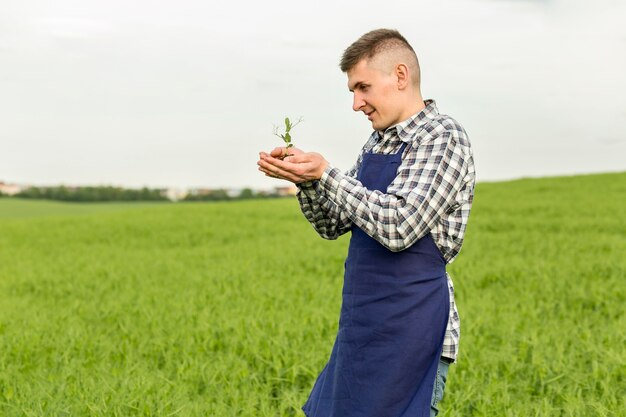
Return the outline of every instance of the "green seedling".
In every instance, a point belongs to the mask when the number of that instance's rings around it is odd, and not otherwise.
[[[285,130],[284,134],[279,132],[279,128],[275,126],[274,131],[274,135],[278,136],[285,142],[286,148],[284,157],[291,156],[288,152],[289,148],[293,147],[292,138],[290,133],[292,129],[302,121],[302,118],[298,119],[299,120],[294,123],[293,124],[287,116],[284,121],[285,126]]]

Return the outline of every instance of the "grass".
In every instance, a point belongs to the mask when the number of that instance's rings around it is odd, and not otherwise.
[[[331,242],[321,240],[302,217],[294,199],[215,203],[155,204],[71,204],[14,200],[0,198],[0,416],[304,416],[299,409],[328,356],[336,331],[347,237]],[[460,363],[451,368],[442,408],[444,416],[623,416],[626,409],[625,294],[626,254],[626,173],[478,184],[466,242],[459,258],[449,268],[454,279],[462,322]]]
[[[92,204],[91,203],[79,204],[70,204],[56,201],[36,200],[28,200],[8,198],[0,198],[0,219],[32,217],[65,216],[73,216],[83,214],[90,214],[120,210],[127,210],[137,208],[143,208],[167,204],[166,202],[154,202],[120,203],[116,202]]]

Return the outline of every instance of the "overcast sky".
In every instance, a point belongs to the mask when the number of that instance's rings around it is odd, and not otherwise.
[[[351,110],[352,98],[337,64],[344,49],[366,31],[381,27],[397,28],[413,45],[421,62],[423,95],[436,100],[440,111],[456,118],[467,130],[474,149],[478,179],[483,181],[533,176],[626,170],[626,6],[624,1],[506,1],[486,0],[442,1],[250,1],[208,2],[204,0],[157,1],[153,0],[1,0],[0,5],[0,181],[39,184],[96,184],[162,187],[222,186],[268,188],[282,183],[262,176],[256,169],[257,153],[281,144],[271,131],[286,115],[305,119],[294,131],[294,142],[303,149],[319,151],[335,166],[348,170],[372,128],[366,117]]]

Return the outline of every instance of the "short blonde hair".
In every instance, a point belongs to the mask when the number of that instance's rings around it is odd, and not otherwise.
[[[346,49],[343,54],[340,63],[341,70],[346,73],[364,59],[369,60],[379,55],[390,53],[400,53],[408,58],[409,62],[405,62],[411,68],[411,75],[413,84],[419,87],[420,81],[420,72],[419,63],[415,51],[405,38],[396,30],[392,29],[376,29],[363,35]]]

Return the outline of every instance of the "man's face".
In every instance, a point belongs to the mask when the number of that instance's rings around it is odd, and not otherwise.
[[[353,94],[353,110],[363,112],[371,122],[374,130],[383,130],[402,121],[401,118],[402,113],[401,100],[398,100],[397,79],[393,73],[389,74],[378,68],[375,62],[362,60],[347,72],[348,78],[348,88]]]

